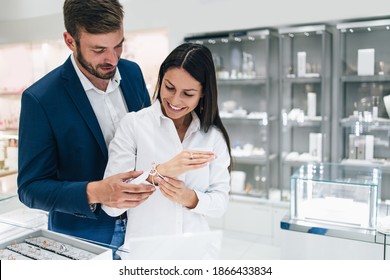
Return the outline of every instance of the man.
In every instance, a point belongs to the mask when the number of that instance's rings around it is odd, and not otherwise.
[[[29,207],[45,210],[49,212],[48,228],[52,230],[101,243],[110,244],[116,247],[121,245],[124,237],[125,217],[112,218],[101,211],[100,204],[121,208],[129,208],[137,206],[150,196],[155,189],[151,186],[129,184],[124,182],[141,174],[134,171],[115,175],[102,180],[108,157],[108,145],[121,118],[129,111],[135,111],[150,105],[150,98],[139,66],[133,62],[120,59],[124,40],[123,29],[123,8],[118,0],[65,0],[63,8],[65,26],[64,41],[73,53],[62,65],[25,90],[22,96],[19,137],[19,159],[18,192],[20,200]]]

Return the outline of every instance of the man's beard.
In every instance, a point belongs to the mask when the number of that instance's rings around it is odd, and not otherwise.
[[[85,70],[92,75],[100,79],[103,79],[108,80],[114,77],[116,70],[116,69],[112,71],[105,74],[102,74],[98,72],[99,67],[112,67],[112,65],[110,64],[98,64],[95,69],[90,63],[89,63],[85,60],[78,46],[77,49],[77,57],[78,61]]]

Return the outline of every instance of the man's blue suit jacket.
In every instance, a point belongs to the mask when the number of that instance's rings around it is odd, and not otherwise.
[[[20,201],[29,207],[44,210],[49,212],[48,226],[51,230],[110,245],[116,218],[109,217],[99,208],[97,214],[91,213],[86,194],[86,186],[89,181],[102,180],[108,158],[108,151],[99,124],[85,92],[69,57],[64,64],[49,73],[23,92],[20,118],[19,135],[19,159],[18,192]],[[120,85],[129,111],[137,111],[144,107],[150,106],[150,98],[146,88],[142,72],[136,63],[121,59],[117,65],[122,78]]]

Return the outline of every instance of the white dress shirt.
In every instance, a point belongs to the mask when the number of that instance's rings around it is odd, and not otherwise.
[[[71,60],[73,65],[85,91],[96,116],[106,143],[107,147],[114,136],[116,128],[117,128],[121,119],[128,111],[123,95],[119,86],[121,78],[118,67],[116,70],[114,77],[110,79],[106,91],[103,91],[95,87],[81,71],[78,67],[72,53]]]
[[[181,142],[172,120],[163,115],[160,102],[156,101],[151,107],[145,108],[137,112],[128,113],[121,121],[114,138],[109,147],[109,159],[105,173],[106,177],[122,172],[133,170],[151,171],[152,163],[160,164],[168,161],[184,149],[213,151],[217,157],[208,166],[182,174],[178,178],[185,182],[186,186],[194,190],[199,200],[197,206],[193,209],[189,209],[164,197],[157,186],[155,193],[139,206],[127,210],[128,217],[126,233],[126,239],[133,237],[141,237],[157,235],[179,234],[189,232],[198,232],[210,230],[204,216],[215,217],[222,216],[226,210],[228,201],[228,194],[230,187],[230,175],[228,171],[230,160],[227,145],[221,132],[215,127],[211,127],[207,133],[200,129],[200,121],[196,114],[192,111],[192,121],[182,142]],[[103,206],[103,210],[112,216],[117,216],[126,210]]]

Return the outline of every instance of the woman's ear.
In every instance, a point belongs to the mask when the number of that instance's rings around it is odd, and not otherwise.
[[[202,113],[204,109],[204,100],[203,96],[204,96],[202,93],[201,99],[200,97],[199,104],[200,112]]]

